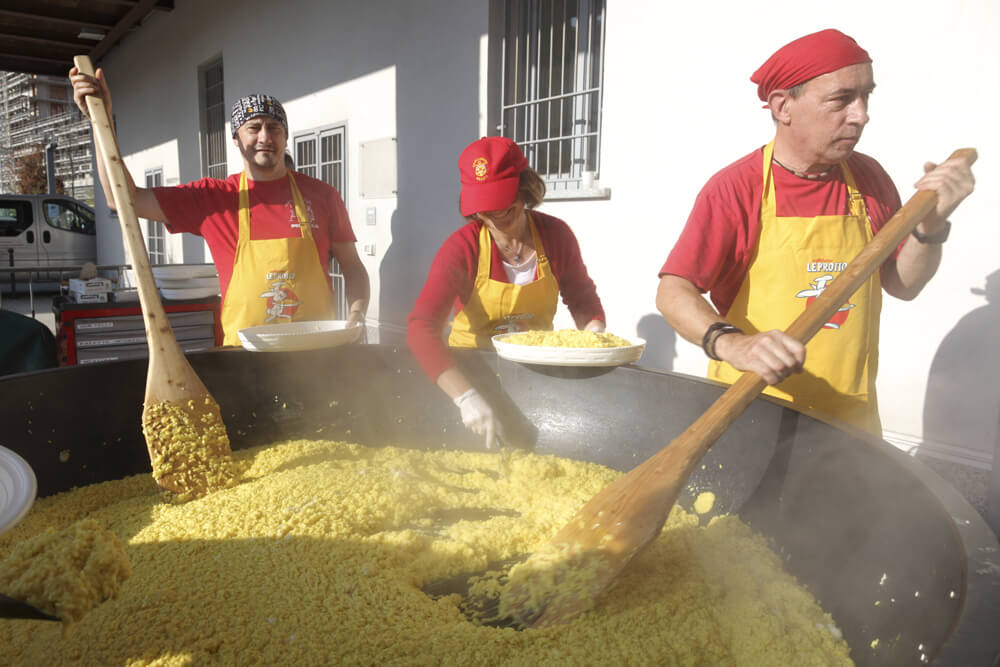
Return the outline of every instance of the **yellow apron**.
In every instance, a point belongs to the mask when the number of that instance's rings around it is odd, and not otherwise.
[[[725,319],[749,334],[775,329],[785,330],[803,310],[846,266],[873,237],[863,199],[845,162],[840,164],[850,194],[848,215],[823,215],[815,217],[778,217],[772,168],[773,141],[763,151],[764,187],[762,197],[760,237],[747,274]],[[809,342],[804,372],[765,389],[766,393],[827,414],[881,436],[875,384],[882,290],[877,270]],[[727,363],[710,361],[708,377],[732,384],[742,374]]]
[[[557,280],[552,272],[532,216],[527,213],[537,259],[537,272],[535,281],[522,285],[502,282],[491,279],[492,242],[488,228],[483,224],[479,234],[479,257],[473,292],[464,307],[454,318],[448,344],[453,347],[492,349],[491,337],[497,334],[531,330],[551,330],[556,312],[559,289]]]
[[[302,196],[290,172],[288,176],[301,236],[287,238],[252,240],[250,232],[250,210],[247,178],[245,172],[240,176],[238,217],[239,229],[232,276],[222,308],[221,319],[224,332],[224,345],[240,345],[237,330],[256,325],[298,321],[333,319],[335,315],[333,297],[311,233],[311,222]]]

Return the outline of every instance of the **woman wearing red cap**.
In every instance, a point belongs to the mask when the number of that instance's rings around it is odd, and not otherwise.
[[[427,373],[455,402],[467,427],[486,436],[487,447],[491,446],[495,433],[493,410],[458,369],[441,336],[453,307],[456,311],[447,345],[454,347],[492,349],[492,335],[523,330],[552,329],[560,293],[578,327],[602,332],[606,315],[581,257],[578,242],[566,222],[533,210],[544,198],[545,184],[514,142],[504,137],[486,137],[470,144],[459,157],[461,185],[460,211],[469,220],[443,243],[433,262],[424,286],[408,319],[407,343]]]
[[[853,151],[868,120],[868,99],[875,87],[870,56],[851,38],[836,30],[824,30],[795,40],[777,51],[750,77],[775,120],[775,139],[714,175],[700,192],[684,230],[661,270],[657,306],[670,325],[685,338],[701,345],[710,360],[709,377],[732,383],[744,371],[754,371],[770,384],[765,392],[827,414],[876,434],[882,434],[875,391],[881,291],[905,300],[913,299],[936,271],[949,227],[948,216],[972,190],[973,179],[967,163],[957,160],[927,166],[916,188],[938,191],[937,210],[918,225],[913,237],[856,293],[810,342],[808,361],[802,344],[782,332],[850,262],[902,205],[893,182],[875,159]],[[709,291],[711,305],[701,296]]]

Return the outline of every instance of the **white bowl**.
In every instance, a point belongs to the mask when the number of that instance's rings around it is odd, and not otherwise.
[[[517,335],[517,333],[507,333],[493,336],[492,341],[499,356],[506,359],[523,363],[562,366],[616,366],[638,361],[647,343],[643,338],[620,336],[630,342],[629,346],[606,348],[579,348],[525,345],[505,342],[507,338]]]
[[[294,351],[334,347],[355,342],[360,338],[364,326],[358,323],[348,327],[347,321],[339,320],[328,321],[303,321],[250,327],[239,330],[238,335],[244,348],[251,351]]]
[[[214,264],[165,264],[152,266],[153,278],[160,279],[175,280],[193,278],[217,276],[217,270]]]
[[[201,287],[174,289],[162,288],[159,290],[162,297],[169,300],[189,300],[206,298],[218,295],[219,291],[218,286],[214,287]]]
[[[4,533],[18,523],[27,513],[30,509],[36,496],[37,488],[37,480],[31,467],[21,456],[9,449],[0,446],[0,534]]]

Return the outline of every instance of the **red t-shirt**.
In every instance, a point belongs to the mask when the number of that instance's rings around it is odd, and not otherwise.
[[[210,249],[219,274],[221,293],[224,299],[232,276],[238,233],[238,195],[240,174],[234,174],[223,180],[207,178],[179,186],[152,188],[159,204],[166,216],[166,224],[170,232],[188,232],[204,237]],[[344,203],[336,189],[324,182],[297,172],[293,172],[296,184],[300,191],[312,222],[311,228],[321,265],[327,275],[333,244],[356,241]],[[248,180],[251,221],[251,240],[295,237],[301,234],[289,183],[285,177],[269,181]]]
[[[436,254],[423,288],[408,319],[407,342],[417,360],[433,380],[455,363],[442,336],[452,308],[459,313],[471,296],[478,267],[480,222],[476,220],[464,225],[449,236]],[[532,211],[540,238],[564,302],[575,319],[605,321],[605,315],[594,284],[583,263],[577,239],[567,224],[558,218]],[[502,265],[503,260],[495,242],[492,242],[491,279],[502,282],[510,282]]]
[[[709,292],[711,300],[720,314],[725,315],[741,286],[750,264],[760,232],[760,214],[763,185],[763,147],[716,173],[701,190],[681,235],[658,275],[671,274],[686,278],[703,292]],[[835,168],[824,178],[814,180],[798,177],[775,163],[772,168],[777,195],[776,214],[783,217],[808,217],[848,213],[848,190],[841,169]],[[846,162],[863,197],[873,232],[877,232],[901,206],[899,195],[890,177],[874,159],[861,153],[851,153]]]

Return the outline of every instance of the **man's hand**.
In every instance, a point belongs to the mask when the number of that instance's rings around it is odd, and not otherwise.
[[[604,332],[606,329],[605,324],[602,320],[594,319],[589,322],[584,328],[585,331],[590,331],[598,333]]]
[[[359,324],[364,327],[365,321],[365,315],[363,311],[359,310],[351,310],[348,315],[347,321],[347,329]]]
[[[81,74],[75,66],[69,70],[69,78],[73,86],[74,100],[84,117],[90,117],[86,102],[86,96],[96,95],[102,98],[110,118],[111,112],[111,99],[110,92],[104,77],[103,69],[99,68],[95,71],[96,77]]]
[[[485,445],[487,449],[492,448],[496,435],[496,423],[492,409],[479,392],[473,388],[454,399],[454,403],[459,407],[464,425],[475,433],[485,436]]]
[[[777,384],[792,374],[802,371],[806,355],[805,345],[777,329],[752,335],[730,334],[719,336],[715,342],[715,354],[740,371],[751,371],[759,375],[770,385]]]
[[[957,207],[974,189],[975,180],[970,167],[964,159],[955,158],[947,160],[939,165],[929,162],[924,164],[925,175],[914,184],[918,190],[934,190],[938,196],[936,212],[937,220],[929,219],[921,223],[919,232],[930,235],[941,230],[945,222]]]

